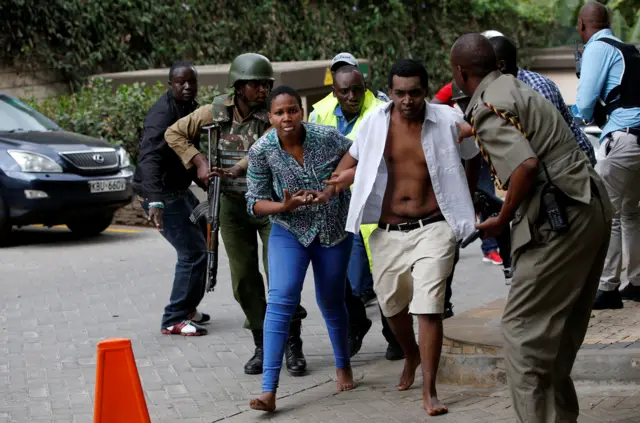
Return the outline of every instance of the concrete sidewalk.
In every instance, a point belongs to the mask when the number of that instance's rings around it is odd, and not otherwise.
[[[168,298],[175,262],[175,252],[155,230],[118,228],[93,239],[78,239],[65,229],[28,228],[17,232],[20,245],[3,249],[0,260],[0,423],[92,423],[96,369],[96,344],[105,338],[122,337],[131,339],[152,423],[190,423],[274,421],[285,423],[358,421],[377,422],[419,422],[427,420],[420,407],[420,379],[410,391],[399,393],[395,388],[403,362],[388,362],[383,358],[386,345],[382,335],[377,306],[366,309],[374,323],[353,363],[359,386],[355,391],[336,394],[332,353],[324,322],[316,304],[311,273],[306,281],[302,301],[310,314],[303,322],[302,338],[308,362],[308,374],[294,379],[283,370],[279,391],[278,412],[271,417],[248,409],[249,400],[261,392],[261,377],[243,374],[243,365],[253,352],[251,333],[242,328],[244,317],[232,294],[227,260],[221,248],[219,282],[215,292],[204,297],[201,309],[212,314],[208,336],[194,338],[160,335],[160,316]],[[454,309],[458,315],[505,296],[507,291],[500,267],[482,263],[479,244],[462,251],[454,280]],[[440,392],[450,407],[449,415],[428,420],[446,422],[497,421],[514,417],[503,388],[465,388],[441,385]],[[607,384],[580,388],[581,399],[591,419],[582,422],[604,421],[603,417],[640,423],[638,388]]]
[[[439,385],[439,396],[449,408],[449,413],[443,416],[428,417],[422,407],[420,386],[423,378],[418,378],[413,388],[402,393],[394,389],[403,364],[380,361],[357,372],[359,386],[351,392],[336,393],[333,381],[278,400],[278,408],[275,413],[269,414],[251,410],[245,405],[239,405],[241,411],[234,416],[217,420],[227,423],[271,422],[286,423],[363,422],[372,423],[416,423],[421,422],[464,423],[516,422],[508,392],[503,388],[462,387],[450,385]],[[614,422],[625,423],[640,423],[640,385],[577,383],[581,411],[578,423]],[[203,423],[208,420],[201,419],[196,422]]]
[[[502,350],[503,340],[500,325],[500,321],[505,299],[500,299],[462,313],[445,321],[445,339],[443,349],[442,371],[438,375],[443,382],[489,386],[497,386],[505,383],[506,375]],[[617,310],[593,310],[585,340],[577,356],[572,375],[577,380],[628,382],[640,382],[640,302],[624,301],[624,308]]]

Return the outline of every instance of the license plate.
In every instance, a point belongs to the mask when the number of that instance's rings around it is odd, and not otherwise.
[[[110,179],[112,180],[107,180],[89,181],[90,191],[92,193],[115,192],[120,191],[124,191],[126,188],[126,183],[125,179]]]

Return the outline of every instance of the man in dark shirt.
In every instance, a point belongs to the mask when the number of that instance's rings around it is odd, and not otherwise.
[[[140,146],[139,162],[134,178],[134,187],[149,218],[167,241],[175,248],[178,257],[170,300],[163,315],[161,328],[163,334],[179,334],[185,336],[196,336],[208,334],[205,328],[199,325],[210,320],[210,316],[196,310],[204,295],[206,264],[206,242],[204,228],[194,224],[188,218],[199,202],[189,188],[192,182],[200,184],[195,168],[186,169],[182,163],[180,158],[166,143],[164,135],[168,127],[197,108],[196,97],[198,88],[196,70],[190,63],[178,62],[171,67],[169,74],[170,89],[151,107],[144,121],[144,128]],[[199,146],[199,135],[191,142]]]

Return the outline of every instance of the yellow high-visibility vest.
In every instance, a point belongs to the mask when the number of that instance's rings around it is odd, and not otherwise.
[[[339,103],[336,97],[332,93],[313,105],[313,108],[316,116],[315,123],[331,126],[337,128],[338,124],[337,117],[334,112]],[[365,115],[376,107],[384,103],[383,101],[378,99],[370,90],[366,90],[365,96],[361,111],[351,132],[346,137],[355,141],[355,135],[360,124]],[[360,232],[362,235],[369,263],[370,271],[372,268],[372,258],[369,243],[369,238],[372,232],[377,228],[377,224],[360,225]]]

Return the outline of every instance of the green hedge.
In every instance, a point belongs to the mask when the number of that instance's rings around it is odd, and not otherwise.
[[[375,85],[384,87],[387,72],[393,62],[403,57],[424,59],[435,88],[451,78],[448,60],[449,49],[456,38],[465,32],[496,29],[508,34],[522,47],[546,46],[554,30],[555,0],[392,0],[376,2],[361,0],[332,1],[310,0],[55,0],[43,1],[3,0],[0,4],[0,60],[24,67],[46,65],[58,71],[68,80],[80,85],[89,74],[169,66],[176,59],[190,59],[196,64],[227,63],[240,53],[252,51],[262,53],[274,61],[329,59],[339,52],[346,51],[371,60]]]
[[[124,71],[168,66],[176,60],[191,60],[196,64],[227,63],[242,52],[260,52],[275,61],[329,59],[339,52],[347,51],[370,60],[374,87],[385,88],[388,69],[398,58],[409,57],[423,60],[430,74],[432,93],[451,78],[449,63],[449,48],[458,36],[466,32],[496,29],[510,35],[520,47],[539,47],[547,44],[554,28],[555,0],[391,0],[380,2],[353,0],[340,1],[302,0],[281,1],[271,0],[62,0],[37,1],[5,0],[0,3],[0,61],[21,68],[46,66],[57,71],[75,86],[75,94],[30,103],[65,129],[105,139],[114,144],[123,145],[135,160],[143,119],[148,109],[166,88],[160,85],[151,87],[142,85],[121,86],[113,94],[108,82],[97,80],[87,86],[87,76],[96,73]],[[202,86],[199,97],[201,104],[207,103],[215,91]]]
[[[160,83],[151,87],[145,84],[120,85],[114,90],[110,81],[97,78],[92,80],[90,84],[83,85],[72,94],[48,98],[44,100],[28,99],[22,100],[56,122],[63,129],[103,139],[114,145],[123,146],[131,156],[133,161],[137,163],[138,148],[144,119],[149,109],[168,88]],[[218,90],[213,87],[200,86],[198,97],[200,104],[210,103],[215,95],[219,94]]]

